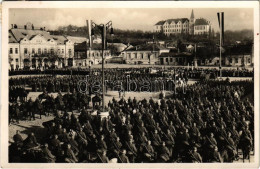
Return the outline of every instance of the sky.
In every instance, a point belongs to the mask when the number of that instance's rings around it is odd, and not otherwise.
[[[190,18],[192,8],[144,8],[146,9],[138,8],[105,8],[101,9],[95,8],[87,8],[85,9],[81,8],[77,9],[57,8],[28,8],[18,9],[12,8],[9,12],[9,29],[11,26],[11,24],[16,24],[22,26],[26,24],[27,22],[31,22],[36,27],[46,27],[47,30],[54,30],[61,26],[66,26],[70,24],[78,26],[82,26],[86,25],[86,20],[91,19],[97,24],[102,23],[106,23],[111,20],[114,28],[123,29],[135,30],[152,31],[154,24],[161,20],[171,19],[178,18]],[[223,8],[219,9],[215,8],[193,8],[194,12],[195,18],[204,18],[210,21],[214,30],[217,31],[219,30],[217,16],[217,12],[224,12],[225,16],[225,30],[232,30],[253,29],[253,9],[247,8]]]

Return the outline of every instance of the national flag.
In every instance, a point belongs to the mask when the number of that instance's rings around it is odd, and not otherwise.
[[[220,31],[222,40],[221,42],[223,46],[224,42],[224,12],[219,12],[221,13],[217,13],[219,26]]]
[[[92,34],[91,32],[92,30],[92,21],[91,20],[87,20],[87,28],[89,43],[89,47],[92,47],[92,36],[91,38]]]

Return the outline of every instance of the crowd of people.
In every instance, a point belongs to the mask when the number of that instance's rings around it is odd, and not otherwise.
[[[107,117],[100,116],[101,112],[101,107],[93,106],[97,112],[93,114],[89,109],[89,98],[84,94],[77,92],[70,93],[65,95],[59,93],[56,99],[46,92],[31,105],[37,110],[30,109],[24,110],[30,113],[39,111],[44,112],[50,112],[55,114],[55,118],[48,122],[43,123],[47,131],[46,136],[39,140],[31,132],[24,141],[19,132],[13,137],[14,142],[9,146],[9,156],[10,162],[62,162],[74,163],[78,162],[91,163],[95,162],[102,163],[107,163],[114,159],[119,163],[164,162],[192,162],[196,163],[207,162],[231,162],[238,159],[238,149],[242,149],[244,158],[248,158],[250,151],[254,149],[254,104],[248,99],[248,95],[252,94],[254,85],[253,81],[235,81],[209,80],[197,82],[192,85],[188,85],[184,94],[182,88],[178,88],[170,98],[161,97],[159,101],[152,99],[154,98],[139,100],[132,98],[125,98],[123,97],[118,100],[114,98],[106,105],[106,109],[109,113]],[[43,97],[45,101],[50,101],[49,106],[41,106],[41,100]],[[13,104],[18,111],[25,109],[19,107],[19,105]],[[80,97],[86,97],[84,102],[78,103]],[[74,113],[73,109],[78,111],[78,113]],[[72,110],[72,114],[68,113]]]
[[[202,68],[180,67],[166,67],[160,66],[162,67],[154,67],[136,68],[109,68],[104,70],[107,72],[126,72],[124,71],[133,72],[145,72],[147,73],[151,71],[161,72],[170,71],[179,71],[181,70],[188,73],[189,78],[199,78],[203,75],[205,74],[209,74],[213,77],[215,77],[219,76],[219,69],[215,68]],[[9,76],[20,75],[54,75],[52,74],[59,75],[83,75],[90,74],[94,71],[100,72],[102,70],[99,68],[57,68],[53,69],[48,69],[42,70],[38,69],[32,70],[10,70],[9,72]],[[239,68],[239,67],[235,69],[222,69],[222,76],[227,77],[253,77],[253,70],[251,70],[244,68]]]
[[[155,71],[151,70],[151,68],[138,69],[136,68],[125,68],[123,69],[107,69],[105,72],[105,91],[111,90],[118,91],[118,90],[125,91],[142,91],[157,92],[163,90],[174,91],[177,86],[185,85],[189,79],[216,79],[219,70],[209,69],[200,69],[172,68],[168,68],[167,70],[160,68],[155,69]],[[22,88],[29,87],[32,92],[42,92],[45,90],[50,93],[55,92],[73,92],[74,90],[79,91],[87,91],[91,94],[98,91],[103,91],[101,86],[102,82],[100,69],[94,69],[90,72],[86,72],[83,76],[82,74],[76,75],[64,75],[60,76],[55,73],[55,75],[42,75],[38,76],[18,77],[11,77],[9,80],[9,85],[10,97],[15,100],[20,96],[26,96],[26,92]],[[226,70],[222,72],[223,76],[233,77],[238,75],[243,77],[246,76],[253,77],[253,71],[244,70],[239,72],[232,70]],[[87,86],[87,89],[84,88]]]

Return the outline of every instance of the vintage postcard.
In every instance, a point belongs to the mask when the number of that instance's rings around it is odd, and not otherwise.
[[[137,2],[97,1],[95,2],[3,2],[1,80],[1,167],[8,168],[131,168],[259,168],[259,2],[199,2],[141,1]]]

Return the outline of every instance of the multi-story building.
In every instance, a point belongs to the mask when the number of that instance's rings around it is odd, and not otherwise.
[[[210,23],[210,22],[205,19],[202,18],[196,19],[195,18],[193,10],[192,10],[190,18],[191,19],[185,18],[170,19],[157,22],[154,26],[154,29],[153,29],[155,33],[162,33],[168,36],[170,35],[177,34],[187,34],[194,35],[209,34],[211,28]]]
[[[200,19],[196,19],[194,26],[194,35],[209,35],[211,29],[210,22],[203,18],[198,18]]]
[[[159,21],[155,26],[155,32],[162,32],[166,35],[177,34],[182,34],[180,33],[187,34],[189,33],[189,20],[186,18],[179,18],[177,19],[169,19],[165,21]]]
[[[75,52],[74,59],[75,66],[89,66],[95,64],[101,64],[102,62],[102,44],[98,43],[99,44],[93,43],[90,49],[88,43],[84,42],[81,43],[75,44],[75,49],[74,47]],[[105,60],[111,58],[111,52],[108,48],[107,50],[104,50],[104,56]]]
[[[12,25],[12,27],[9,31],[9,58],[10,68],[16,69],[20,68],[31,67],[35,68],[55,66],[68,66],[70,58],[73,58],[74,54],[74,43],[63,36],[54,36],[49,34],[49,32],[45,31],[45,28],[35,28],[31,23],[27,23],[24,27],[19,27],[16,25]]]

